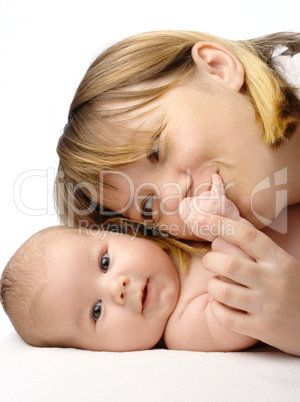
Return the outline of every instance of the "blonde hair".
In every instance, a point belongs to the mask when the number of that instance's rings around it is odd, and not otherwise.
[[[210,249],[210,243],[200,242],[195,245],[195,243],[176,239],[154,227],[149,226],[147,227],[139,223],[122,217],[116,218],[109,218],[99,229],[111,231],[115,230],[122,233],[140,238],[144,238],[154,243],[169,255],[177,269],[184,273],[188,271],[190,261],[193,255],[197,255],[204,256]],[[93,225],[92,228],[97,226]]]
[[[158,31],[137,35],[121,41],[110,47],[97,57],[88,70],[78,88],[69,111],[69,120],[59,141],[57,148],[59,159],[59,169],[56,181],[56,201],[60,219],[63,224],[78,225],[80,220],[84,219],[91,223],[99,223],[114,213],[95,201],[99,199],[99,192],[112,186],[108,180],[99,183],[99,172],[118,170],[143,156],[144,143],[142,134],[123,145],[115,145],[113,138],[121,133],[125,138],[128,131],[124,123],[129,113],[159,98],[171,88],[194,71],[195,66],[191,54],[191,49],[197,42],[210,41],[221,44],[239,59],[245,70],[244,94],[251,100],[257,119],[261,123],[263,140],[271,146],[276,146],[292,134],[296,126],[295,116],[299,107],[299,102],[292,87],[285,82],[273,68],[272,57],[275,50],[284,45],[286,54],[292,55],[299,52],[299,34],[280,33],[247,41],[236,41],[224,39],[209,34],[189,31]],[[161,78],[167,78],[167,83],[161,84]],[[149,83],[143,86],[135,84]]]

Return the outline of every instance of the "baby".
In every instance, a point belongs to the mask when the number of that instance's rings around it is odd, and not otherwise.
[[[63,227],[52,227],[37,233],[24,243],[8,263],[1,280],[1,298],[5,309],[17,331],[26,342],[35,346],[70,347],[100,351],[129,351],[151,349],[163,338],[166,348],[180,350],[207,351],[233,351],[247,348],[256,343],[255,339],[228,330],[215,319],[210,307],[211,298],[207,290],[207,285],[213,274],[203,268],[201,255],[192,253],[187,272],[176,268],[172,254],[165,251],[150,240],[143,238],[133,238],[125,234],[101,231],[79,233],[78,229]],[[220,204],[224,214],[233,219],[241,219],[237,209],[225,196],[223,185],[219,175],[213,175],[211,192],[197,198],[196,203],[192,206],[193,199],[185,199],[181,206],[182,216],[195,214],[197,208],[199,212],[220,213],[220,209],[211,210]]]

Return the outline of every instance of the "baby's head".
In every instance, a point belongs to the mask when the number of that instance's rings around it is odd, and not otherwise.
[[[172,261],[166,252],[151,241],[141,238],[136,238],[123,234],[104,231],[79,233],[78,229],[62,227],[52,227],[37,233],[24,243],[7,264],[1,278],[1,299],[5,310],[18,333],[29,344],[35,346],[73,347],[90,350],[123,351],[149,349],[159,341],[163,334],[168,319],[175,307],[179,296],[179,283],[178,274]]]

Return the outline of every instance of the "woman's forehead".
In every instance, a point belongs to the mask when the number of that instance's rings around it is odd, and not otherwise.
[[[148,103],[144,100],[137,99],[133,100],[126,100],[122,102],[116,102],[110,105],[111,110],[117,111],[116,110],[120,111],[120,113],[114,117],[115,122],[126,132],[126,128],[133,132],[143,131],[147,131],[152,129],[153,125],[158,125],[163,115],[163,97],[159,98],[160,99],[153,100]]]

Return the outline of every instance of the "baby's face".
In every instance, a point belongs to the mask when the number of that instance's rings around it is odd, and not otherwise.
[[[161,249],[150,241],[115,233],[101,232],[96,235],[79,235],[77,230],[69,229],[64,236],[59,236],[50,251],[47,263],[48,267],[46,283],[41,298],[41,309],[46,316],[41,331],[50,344],[102,351],[124,351],[148,349],[154,346],[162,336],[168,319],[176,305],[179,293],[179,283],[177,271],[169,256]]]

